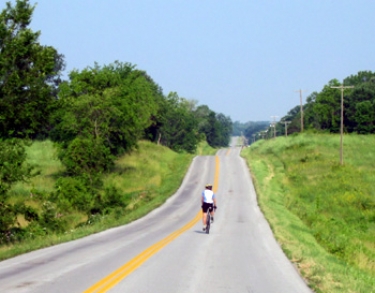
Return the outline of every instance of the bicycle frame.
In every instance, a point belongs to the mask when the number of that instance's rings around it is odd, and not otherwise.
[[[210,226],[211,222],[211,218],[210,209],[208,209],[206,217],[206,234],[209,234]]]
[[[211,211],[212,213],[214,209],[213,205],[212,207],[208,208],[206,218],[206,234],[209,234],[211,221]]]

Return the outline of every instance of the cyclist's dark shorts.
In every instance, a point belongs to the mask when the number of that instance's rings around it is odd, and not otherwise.
[[[213,203],[208,203],[204,202],[202,206],[202,209],[203,213],[207,213],[208,209],[210,209],[210,213],[213,209]]]

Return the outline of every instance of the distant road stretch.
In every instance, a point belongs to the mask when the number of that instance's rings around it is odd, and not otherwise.
[[[139,220],[125,226],[109,230],[78,240],[29,253],[0,263],[0,292],[18,293],[25,292],[45,293],[104,292],[156,292],[169,293],[184,292],[188,293],[201,291],[206,292],[297,293],[312,292],[306,285],[294,267],[285,256],[273,237],[272,233],[257,204],[256,196],[249,172],[244,161],[239,156],[241,146],[219,150],[216,156],[201,156],[195,158],[178,192],[169,199],[166,204]],[[202,232],[200,205],[200,195],[206,183],[213,183],[218,200],[218,209],[209,235]]]

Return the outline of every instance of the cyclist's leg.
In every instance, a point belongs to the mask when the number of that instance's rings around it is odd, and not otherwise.
[[[202,221],[204,227],[206,225],[207,217],[207,212],[202,212]]]
[[[207,203],[203,203],[202,208],[202,219],[203,225],[203,229],[204,231],[207,225],[207,217],[208,207],[209,207]]]
[[[206,233],[209,234],[211,220],[210,219],[210,214],[208,210],[206,224],[207,224],[206,227]]]
[[[211,224],[214,220],[214,212],[213,203],[210,208],[211,222]]]

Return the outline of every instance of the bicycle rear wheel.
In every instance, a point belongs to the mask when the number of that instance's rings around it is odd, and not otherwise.
[[[211,222],[211,218],[210,211],[207,212],[206,223],[206,234],[209,234],[210,226]]]

